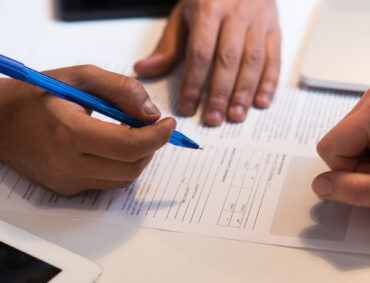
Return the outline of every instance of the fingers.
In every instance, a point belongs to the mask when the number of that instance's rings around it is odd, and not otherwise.
[[[248,29],[244,45],[244,51],[239,72],[234,91],[230,104],[228,115],[229,120],[233,122],[239,122],[244,121],[248,109],[252,104],[260,79],[263,70],[265,59],[265,32],[262,30],[253,26]]]
[[[98,157],[87,155],[82,155],[78,161],[78,168],[74,173],[69,175],[73,179],[78,179],[71,182],[60,186],[61,180],[56,183],[51,181],[50,189],[64,196],[69,196],[84,192],[84,191],[97,189],[102,190],[115,189],[127,187],[137,179],[153,157],[153,155],[148,156],[136,162],[128,163],[116,161]],[[76,175],[75,178],[71,176]]]
[[[154,105],[145,89],[137,80],[130,78],[89,65],[85,65],[58,70],[61,74],[59,79],[64,81],[69,80],[72,85],[81,90],[96,96],[107,100],[115,104],[127,114],[141,121],[148,122],[154,122],[160,118],[160,112],[156,106]]]
[[[158,122],[154,125],[136,129],[99,121],[86,116],[79,119],[74,126],[74,132],[71,139],[79,152],[114,160],[126,162],[135,162],[147,156],[151,155],[157,150],[168,142],[176,126],[175,120],[171,118],[167,118]],[[66,136],[66,133],[61,134]]]
[[[45,165],[46,176],[41,183],[52,190],[62,195],[68,196],[92,189],[112,189],[125,187],[133,182],[142,172],[151,159],[155,151],[165,144],[169,139],[175,127],[175,121],[169,117],[153,125],[137,129],[133,129],[120,125],[103,122],[80,113],[78,119],[74,119],[73,127],[58,126],[55,133],[52,158]]]
[[[168,23],[162,36],[154,52],[147,58],[136,63],[134,67],[137,74],[141,77],[153,77],[161,75],[169,71],[174,65],[177,61],[184,50],[184,45],[186,41],[187,34],[186,27],[184,20],[181,14],[181,6],[177,5],[171,14]]]
[[[266,40],[266,54],[264,70],[261,79],[257,94],[255,98],[255,105],[261,108],[265,108],[269,107],[273,99],[275,93],[279,78],[280,70],[280,58],[281,54],[280,48],[281,44],[281,40],[280,29],[276,30],[273,30],[268,33]]]
[[[204,116],[204,121],[211,126],[218,126],[223,122],[229,105],[229,99],[234,88],[234,84],[238,72],[243,49],[244,38],[240,35],[245,35],[246,25],[242,22],[230,20],[231,21],[226,21],[222,28],[218,44],[218,48],[216,54],[214,70],[211,80],[211,84]],[[243,108],[246,105],[242,105]]]
[[[212,62],[217,41],[220,24],[220,12],[217,5],[213,5],[206,9],[200,9],[191,16],[188,16],[188,22],[191,23],[190,28],[190,32],[187,50],[185,73],[179,101],[179,113],[185,116],[190,116],[194,114],[200,99],[201,94],[205,86],[205,84]]]
[[[370,177],[368,174],[358,173],[354,173],[335,171],[337,172],[330,172],[324,173],[317,177],[313,182],[312,187],[316,194],[325,199],[347,203],[348,204],[357,206],[370,207]]]
[[[368,117],[368,111],[370,103],[370,92],[367,92],[360,101],[348,115],[321,140],[317,146],[317,150],[320,155],[333,171],[324,173],[319,176],[313,181],[312,188],[319,196],[323,198],[346,203],[357,206],[370,207],[370,167],[368,151],[369,149],[369,127],[370,121]]]
[[[144,169],[149,163],[153,156],[153,154],[141,159],[135,162],[124,162],[112,160],[95,156],[87,155],[82,155],[79,162],[79,168],[81,168],[80,175],[86,178],[101,180],[118,181],[116,182],[125,181],[132,181],[138,178]]]
[[[332,170],[343,171],[356,171],[359,164],[361,155],[368,150],[369,140],[369,126],[370,122],[368,114],[368,107],[362,107],[357,112],[353,113],[345,118],[326,135],[317,145],[317,150],[319,154]]]

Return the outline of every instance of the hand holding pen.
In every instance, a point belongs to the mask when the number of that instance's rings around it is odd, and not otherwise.
[[[111,101],[103,99],[82,91],[44,74],[38,72],[24,65],[24,64],[7,57],[0,54],[0,73],[4,74],[12,78],[23,81],[40,88],[63,99],[76,103],[85,108],[96,111],[120,122],[135,128],[140,128],[153,124],[142,120],[138,120],[123,111]],[[176,131],[174,131],[169,141],[171,144],[187,148],[199,149],[199,145],[181,133]],[[148,109],[149,107],[154,110],[155,108],[150,99],[146,99],[143,105],[144,109]],[[134,80],[135,84],[134,89],[139,83]],[[146,103],[150,103],[150,105],[144,104]]]
[[[176,122],[171,118],[167,118],[148,126],[140,128],[135,128],[103,122],[91,117],[87,109],[76,104],[49,94],[45,91],[31,85],[11,79],[0,79],[0,160],[6,163],[21,174],[46,187],[62,195],[73,195],[91,189],[110,189],[126,187],[134,181],[150,161],[156,151],[168,142],[175,128]],[[75,87],[81,90],[112,102],[129,115],[141,121],[152,123],[159,119],[160,113],[152,103],[144,88],[135,80],[91,66],[79,66],[48,71],[45,74]]]

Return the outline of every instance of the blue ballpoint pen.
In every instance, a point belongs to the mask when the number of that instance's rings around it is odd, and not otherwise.
[[[24,64],[9,58],[0,54],[0,73],[4,74],[12,78],[23,81],[40,88],[59,97],[70,101],[92,110],[100,113],[120,122],[135,128],[143,127],[151,124],[137,120],[123,112],[115,105],[107,101],[95,97],[85,92],[76,89],[64,83],[26,67]],[[173,145],[194,149],[199,149],[199,145],[178,131],[174,131],[169,141]]]

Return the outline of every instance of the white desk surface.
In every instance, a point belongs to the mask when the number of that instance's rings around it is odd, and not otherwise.
[[[98,222],[47,216],[29,215],[20,212],[0,211],[0,218],[101,264],[104,271],[98,282],[370,282],[370,256],[336,253],[280,247],[161,231],[121,226]],[[123,20],[82,24],[69,24],[55,23],[50,14],[51,1],[41,0],[0,0],[0,51],[10,56],[22,54],[22,50],[38,44],[44,46],[51,40],[43,37],[49,28],[53,28],[60,33],[64,31],[69,33],[76,27],[82,28],[86,25],[95,25],[96,33],[87,35],[81,34],[87,43],[104,48],[104,28],[107,24],[113,32],[123,31],[117,36],[130,38],[122,53],[122,57],[138,47],[140,36],[136,41],[131,38],[133,26],[139,25],[141,31],[149,31],[151,36],[158,37],[163,26],[163,21]],[[285,8],[281,16],[282,26],[293,25],[296,15],[295,9],[303,10],[312,7],[313,0],[308,1],[282,0]],[[57,55],[64,48],[74,48],[59,41],[59,36],[52,37],[54,49],[60,43],[61,50],[55,50]],[[21,46],[13,48],[15,42],[20,42]],[[89,43],[95,37],[100,40]],[[284,53],[289,52],[286,45]],[[150,47],[142,52],[147,53]]]

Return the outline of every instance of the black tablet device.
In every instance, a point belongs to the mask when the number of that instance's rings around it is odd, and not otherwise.
[[[72,282],[87,283],[95,282],[103,270],[100,266],[93,262],[36,236],[0,220],[0,282],[15,283],[68,283]]]
[[[168,16],[178,0],[54,0],[55,4],[55,9],[57,18],[62,20],[69,21],[87,20],[116,18],[129,17],[163,17]]]

